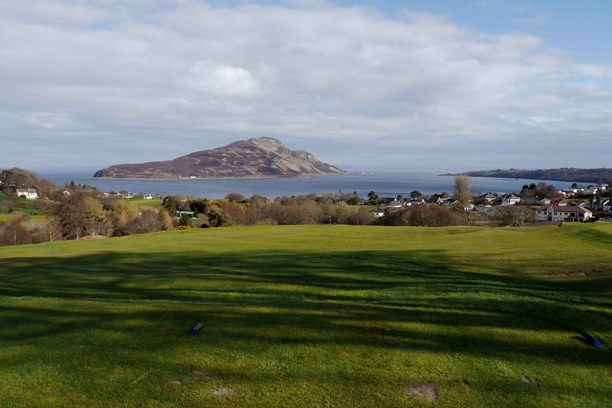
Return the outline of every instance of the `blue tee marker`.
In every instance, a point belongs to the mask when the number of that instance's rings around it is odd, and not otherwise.
[[[589,343],[597,348],[601,348],[602,347],[602,343],[596,338],[588,332],[586,331],[585,330],[582,334]]]
[[[197,325],[192,328],[189,334],[189,336],[195,336],[200,330],[203,326],[203,323],[198,323]]]

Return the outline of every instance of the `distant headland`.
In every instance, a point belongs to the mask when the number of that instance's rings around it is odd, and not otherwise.
[[[473,177],[515,178],[524,179],[562,181],[566,181],[592,183],[608,183],[612,181],[612,168],[583,169],[575,168],[567,168],[545,169],[532,170],[516,169],[504,169],[471,171],[451,174],[443,174],[446,176],[465,175]]]

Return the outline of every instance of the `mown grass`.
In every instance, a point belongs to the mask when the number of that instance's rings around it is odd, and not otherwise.
[[[41,215],[30,215],[29,219],[28,220],[33,223],[36,224],[41,224],[45,222],[45,216]],[[8,221],[9,220],[16,217],[19,217],[19,210],[15,212],[10,214],[0,214],[0,222]]]
[[[134,198],[130,199],[125,200],[130,204],[139,209],[141,209],[144,207],[160,207],[162,203],[162,200],[158,198],[154,198],[149,200],[142,198]]]
[[[610,290],[612,279],[612,224],[566,225],[560,227],[509,229],[454,227],[437,229],[333,226],[243,227],[153,234],[97,241],[69,242],[0,248],[0,406],[120,406],[399,407],[404,406],[477,407],[612,407],[610,375],[612,331]],[[435,383],[442,391],[435,404],[407,393],[409,386]],[[578,333],[586,327],[606,344],[601,350],[581,342]],[[210,394],[220,388],[233,388],[235,394],[225,398]],[[205,326],[195,338],[186,334],[199,321]],[[526,383],[523,376],[537,380],[538,385]],[[207,371],[208,376],[194,375],[193,371]]]

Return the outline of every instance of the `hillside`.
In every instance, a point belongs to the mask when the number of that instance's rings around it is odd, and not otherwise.
[[[196,177],[201,178],[222,178],[277,177],[299,177],[319,175],[348,174],[348,172],[322,162],[310,153],[303,151],[293,151],[284,146],[278,139],[262,137],[232,143],[223,147],[191,153],[173,160],[142,163],[138,164],[126,164],[114,165],[95,173],[94,177],[123,178],[140,178],[159,179]]]
[[[612,169],[608,168],[590,169],[566,168],[558,168],[554,169],[546,169],[530,170],[510,169],[504,170],[500,169],[494,170],[490,170],[470,171],[458,174],[464,174],[473,177],[517,178],[522,179],[561,181],[593,183],[607,183],[612,182]],[[451,175],[458,175],[456,174],[448,174]]]
[[[288,226],[242,227],[170,232],[93,241],[75,241],[0,248],[0,320],[0,406],[99,407],[183,406],[196,407],[410,407],[414,406],[479,407],[602,408],[612,406],[609,384],[612,359],[612,301],[609,296],[612,279],[612,224],[597,223],[519,229],[458,227],[441,228],[318,226]],[[582,342],[578,333],[586,327],[605,343],[601,350]],[[188,331],[199,321],[205,325],[196,337],[188,337]],[[426,396],[437,398],[433,406]]]

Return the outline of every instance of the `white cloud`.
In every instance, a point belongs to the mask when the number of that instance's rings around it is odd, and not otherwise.
[[[577,73],[586,76],[594,78],[612,77],[612,66],[606,66],[591,64],[576,64],[575,69]]]
[[[209,94],[213,96],[247,96],[255,94],[259,85],[257,80],[255,80],[249,71],[241,67],[225,66],[209,61],[198,61],[190,68],[188,72],[182,74],[180,80],[184,80],[184,84],[189,88],[205,94]]]
[[[0,111],[4,112],[2,127],[24,139],[34,134],[42,156],[46,144],[64,145],[68,155],[86,154],[87,140],[104,138],[95,166],[120,162],[147,160],[167,152],[164,141],[179,139],[187,151],[216,146],[240,138],[266,135],[301,141],[299,146],[333,162],[343,163],[345,151],[327,149],[327,145],[350,144],[353,150],[367,155],[372,144],[384,144],[397,155],[416,156],[413,167],[433,159],[435,146],[457,146],[445,160],[452,163],[480,142],[506,144],[508,152],[525,143],[534,143],[527,164],[538,158],[538,143],[557,138],[559,153],[577,129],[608,141],[612,117],[593,112],[606,112],[612,102],[611,67],[577,63],[567,52],[547,48],[543,39],[524,33],[493,35],[463,27],[435,14],[406,12],[394,20],[372,9],[338,7],[324,0],[308,7],[298,1],[275,6],[248,5],[220,8],[196,0],[136,1],[127,3],[113,0],[74,1],[2,2],[3,8],[0,19]],[[37,146],[13,143],[11,148],[35,153]],[[372,166],[386,161],[382,154],[372,158]],[[136,141],[130,145],[122,144],[127,134]]]

